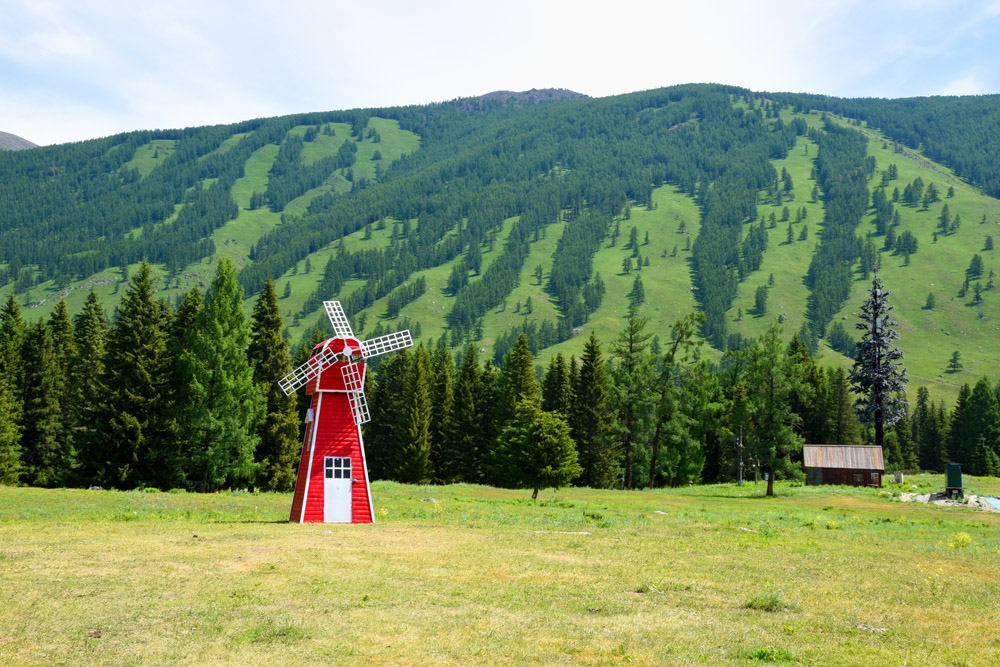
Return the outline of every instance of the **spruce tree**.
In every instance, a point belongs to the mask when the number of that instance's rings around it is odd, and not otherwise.
[[[791,455],[801,450],[803,440],[796,431],[795,424],[800,420],[791,408],[791,396],[801,387],[802,381],[798,374],[801,369],[788,356],[780,340],[780,327],[774,324],[765,334],[757,339],[750,351],[746,373],[751,418],[747,441],[753,454],[768,473],[766,496],[774,496],[773,483],[777,473],[787,473],[792,470]]]
[[[0,374],[0,485],[15,485],[19,483],[22,469],[21,462],[20,430],[18,419],[20,412],[7,376]]]
[[[52,339],[57,369],[63,380],[63,388],[57,399],[60,405],[62,435],[68,448],[75,451],[77,425],[79,421],[79,413],[80,397],[77,391],[79,384],[77,380],[77,364],[78,352],[72,322],[65,301],[60,299],[51,315],[48,324]]]
[[[15,403],[19,406],[22,398],[23,382],[23,366],[21,357],[26,331],[26,327],[21,315],[20,306],[15,296],[11,293],[0,311],[0,375],[8,380],[8,388],[13,394]]]
[[[651,389],[654,382],[654,371],[648,344],[653,335],[645,330],[649,318],[637,314],[636,309],[631,309],[626,324],[614,342],[612,348],[615,359],[612,372],[612,389],[609,402],[617,417],[614,430],[616,440],[619,444],[624,460],[623,488],[632,489],[636,457],[637,452],[647,444],[653,410]]]
[[[873,423],[875,430],[875,446],[884,446],[884,427],[895,423],[905,410],[906,402],[903,396],[908,379],[902,366],[903,352],[892,344],[899,336],[894,328],[897,323],[888,317],[892,307],[888,303],[889,291],[883,289],[883,284],[876,271],[869,293],[869,297],[861,307],[860,321],[855,327],[865,332],[857,344],[855,362],[850,375],[852,388],[861,396],[854,403],[855,409],[863,423]]]
[[[21,385],[22,365],[21,353],[25,332],[25,327],[20,312],[20,306],[12,293],[0,310],[0,484],[16,484],[20,482],[22,473],[21,457],[22,451],[20,444],[21,431],[22,401]]]
[[[161,300],[154,300],[154,282],[150,265],[144,261],[130,278],[123,298],[116,310],[107,342],[108,350],[101,382],[100,401],[95,413],[93,441],[87,450],[96,457],[92,462],[96,473],[91,482],[107,487],[127,489],[143,485],[155,486],[165,481],[170,472],[175,433],[172,418],[172,398],[170,388],[170,360],[167,347],[169,315],[166,304]]]
[[[386,358],[379,363],[372,390],[369,396],[372,420],[364,425],[364,434],[366,454],[370,479],[393,479],[397,443],[397,430],[403,418],[403,398],[406,385],[407,370],[412,356],[408,350],[402,349]]]
[[[572,402],[571,390],[568,371],[565,361],[561,353],[558,353],[550,362],[542,383],[542,409],[548,412],[559,412],[565,419],[570,413],[570,406]]]
[[[529,346],[527,336],[522,332],[518,337],[514,347],[505,355],[500,373],[500,410],[499,417],[501,428],[506,427],[506,423],[513,418],[518,403],[522,400],[526,400],[540,402],[540,388],[535,377],[534,364],[534,358]]]
[[[60,401],[66,385],[66,379],[57,357],[49,328],[40,321],[28,327],[23,347],[24,377],[23,421],[22,442],[25,481],[30,485],[48,487],[65,485],[70,478],[75,462],[75,456],[64,430]]]
[[[251,320],[251,332],[248,354],[253,370],[253,379],[265,396],[265,413],[257,426],[258,445],[253,459],[260,466],[257,485],[268,491],[289,491],[295,486],[295,472],[299,451],[299,423],[295,396],[286,396],[277,383],[293,370],[288,345],[282,334],[283,324],[273,283],[267,278],[256,302]]]
[[[431,357],[431,466],[435,473],[435,481],[439,483],[457,482],[461,474],[461,470],[455,456],[456,452],[450,447],[450,433],[449,422],[454,398],[455,370],[454,360],[443,337],[444,345],[434,350]]]
[[[188,348],[181,353],[181,369],[184,385],[178,400],[181,418],[178,424],[180,437],[188,454],[184,467],[190,485],[203,492],[252,483],[260,466],[254,461],[254,453],[259,441],[257,427],[265,409],[265,401],[262,391],[255,383],[247,355],[250,338],[250,327],[242,309],[243,291],[236,279],[236,271],[231,259],[221,258],[202,310],[197,313]]]
[[[532,499],[536,499],[540,488],[557,488],[568,483],[580,474],[581,469],[577,461],[577,453],[567,425],[559,414],[543,411],[537,400],[525,399],[517,405],[514,416],[503,430],[501,439],[504,443],[504,457],[500,464],[503,470],[500,477],[506,480],[510,486],[533,489]]]
[[[490,466],[494,458],[497,441],[502,424],[501,419],[502,405],[499,374],[491,360],[486,359],[479,380],[477,398],[477,411],[479,416],[478,443],[476,450],[476,459],[472,470],[479,475],[477,482],[489,484],[494,483]]]
[[[88,295],[83,308],[74,318],[74,335],[76,350],[76,357],[73,362],[74,399],[77,403],[77,421],[75,438],[78,445],[79,460],[78,481],[84,485],[96,477],[97,469],[94,464],[100,457],[99,453],[92,450],[95,440],[96,427],[95,422],[101,389],[100,380],[104,371],[108,326],[105,313],[95,292],[91,291]]]
[[[394,470],[392,478],[401,482],[415,484],[425,484],[431,481],[433,474],[430,457],[431,451],[431,424],[432,420],[430,359],[425,346],[420,344],[413,355],[406,373],[401,419],[397,433],[398,442],[395,453]]]
[[[603,356],[600,343],[592,330],[591,335],[585,344],[577,378],[573,385],[573,402],[570,419],[572,436],[576,443],[582,470],[577,483],[593,488],[612,488],[620,479],[619,458],[614,446],[612,431],[612,417],[609,404],[610,384],[607,364]]]
[[[450,416],[448,420],[448,449],[454,463],[458,468],[457,480],[468,482],[478,482],[481,478],[480,442],[479,431],[481,427],[478,401],[480,393],[480,369],[475,347],[469,344],[463,353],[455,384]]]

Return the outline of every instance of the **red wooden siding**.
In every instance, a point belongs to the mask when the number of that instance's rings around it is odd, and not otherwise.
[[[316,431],[314,448],[309,457],[304,455],[300,464],[299,482],[296,488],[296,496],[293,501],[292,521],[299,521],[297,510],[301,511],[301,502],[297,502],[300,493],[299,488],[305,486],[304,481],[308,471],[308,458],[312,458],[312,468],[308,483],[308,491],[301,491],[305,497],[305,509],[302,522],[322,522],[324,518],[324,473],[323,458],[329,456],[350,457],[352,464],[352,477],[359,481],[352,486],[352,518],[354,523],[372,523],[369,499],[369,491],[366,483],[365,468],[357,427],[354,423],[346,393],[317,393],[323,397],[319,410],[315,410],[317,401],[314,396],[315,425]]]

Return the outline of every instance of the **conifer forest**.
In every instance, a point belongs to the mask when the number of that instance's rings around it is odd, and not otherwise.
[[[48,487],[291,490],[295,480],[308,397],[281,393],[276,382],[307,359],[314,345],[330,336],[321,302],[337,299],[365,338],[408,327],[418,345],[368,365],[367,389],[372,416],[363,433],[372,478],[424,484],[474,483],[535,490],[568,485],[631,489],[732,481],[738,474],[799,479],[802,443],[883,444],[887,470],[940,470],[953,461],[972,474],[1000,476],[1000,299],[996,298],[994,238],[1000,233],[1000,95],[885,100],[755,92],[725,85],[686,85],[597,99],[565,91],[469,98],[427,105],[310,113],[178,130],[137,131],[83,142],[0,153],[0,483]]]

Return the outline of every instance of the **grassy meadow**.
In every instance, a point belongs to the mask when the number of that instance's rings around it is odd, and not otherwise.
[[[365,664],[661,664],[992,665],[1000,661],[996,611],[1000,606],[1000,514],[897,502],[899,490],[936,490],[941,475],[915,477],[880,490],[778,485],[776,498],[763,498],[763,483],[630,492],[570,489],[543,492],[536,503],[524,492],[473,486],[419,487],[380,482],[373,485],[377,525],[288,525],[289,494],[195,494],[0,488],[0,664]],[[975,492],[1000,494],[1000,480],[965,478]]]

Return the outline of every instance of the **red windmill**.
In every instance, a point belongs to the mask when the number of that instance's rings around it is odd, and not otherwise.
[[[365,341],[356,340],[340,301],[325,301],[325,305],[335,336],[316,345],[307,362],[278,382],[287,396],[304,386],[313,397],[307,418],[307,425],[290,516],[292,522],[372,523],[374,518],[360,425],[370,420],[364,389],[366,359],[413,345],[408,329]]]

